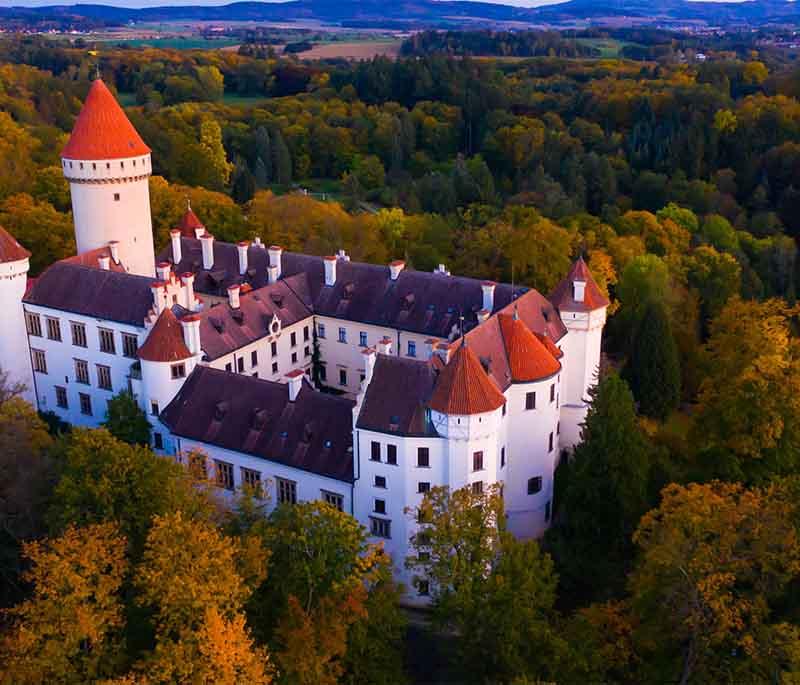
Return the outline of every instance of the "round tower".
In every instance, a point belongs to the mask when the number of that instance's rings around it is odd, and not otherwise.
[[[98,79],[93,82],[83,107],[77,119],[70,138],[62,153],[62,169],[70,187],[78,255],[105,246],[111,241],[118,241],[119,259],[128,272],[153,277],[155,264],[150,207],[148,179],[152,172],[150,149],[143,141],[103,81]]]
[[[25,249],[8,233],[0,226],[0,302],[0,330],[4,331],[0,338],[0,368],[9,374],[8,383],[23,383],[26,389],[22,396],[27,400],[34,404],[36,395],[31,364],[31,358],[26,331],[26,324],[22,301],[26,291],[30,252]],[[32,333],[42,334],[40,330]]]

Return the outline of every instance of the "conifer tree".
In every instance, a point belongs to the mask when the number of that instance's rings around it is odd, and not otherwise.
[[[663,420],[679,405],[681,376],[678,352],[664,305],[659,302],[651,302],[646,307],[636,335],[630,360],[629,376],[632,390],[639,404],[639,411],[644,415]]]
[[[291,182],[292,178],[292,161],[290,152],[280,132],[276,131],[271,140],[271,148],[273,172],[273,179],[280,184],[287,184]]]

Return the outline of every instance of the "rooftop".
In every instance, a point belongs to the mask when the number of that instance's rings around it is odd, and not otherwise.
[[[17,261],[29,258],[32,254],[19,244],[17,240],[2,227],[0,225],[0,263],[5,263]]]
[[[494,411],[505,404],[505,398],[496,384],[487,374],[478,358],[469,346],[463,344],[458,347],[440,373],[429,402],[430,408],[442,414],[457,415],[470,415]]]
[[[174,362],[189,359],[192,355],[185,343],[183,333],[182,326],[171,309],[167,308],[160,315],[143,345],[139,348],[138,355],[140,359],[153,362]]]
[[[552,303],[562,311],[578,312],[591,311],[605,307],[610,304],[608,299],[601,291],[591,274],[588,267],[581,256],[574,263],[569,273],[556,287],[549,298]],[[582,301],[576,301],[574,297],[575,293],[574,285],[576,281],[585,283],[584,296]]]

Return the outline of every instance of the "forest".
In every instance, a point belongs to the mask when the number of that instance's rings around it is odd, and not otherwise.
[[[398,258],[423,271],[444,263],[452,273],[522,283],[548,293],[581,255],[611,301],[600,373],[579,447],[558,469],[553,525],[542,541],[517,541],[503,530],[502,493],[432,490],[414,516],[427,524],[408,563],[434,579],[433,604],[424,630],[397,607],[398,592],[383,558],[351,517],[319,503],[280,507],[265,518],[248,492],[233,511],[217,503],[212,483],[149,452],[146,420],[120,395],[101,431],[68,430],[22,403],[15,388],[0,382],[0,631],[0,683],[262,683],[299,684],[437,682],[514,683],[791,683],[800,679],[800,354],[797,239],[800,234],[800,69],[786,53],[753,39],[709,38],[707,46],[640,31],[617,58],[600,57],[587,47],[519,59],[536,44],[571,45],[574,37],[517,38],[515,59],[472,58],[461,48],[440,49],[445,37],[420,39],[413,57],[394,60],[303,62],[252,42],[234,51],[130,49],[9,36],[0,40],[0,223],[32,252],[32,275],[75,250],[69,196],[58,157],[95,72],[115,90],[154,156],[150,191],[157,248],[165,245],[187,202],[221,241],[253,238],[320,255],[344,248],[354,259],[384,263]],[[491,38],[452,36],[450,45],[481,45]]]

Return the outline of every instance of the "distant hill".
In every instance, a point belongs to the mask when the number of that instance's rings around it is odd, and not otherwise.
[[[622,26],[626,22],[641,24],[671,24],[683,22],[698,22],[708,25],[760,25],[768,23],[797,23],[800,16],[796,3],[783,0],[756,0],[736,3],[704,2],[688,2],[684,0],[570,0],[561,4],[535,8],[522,8],[499,4],[453,0],[402,0],[395,2],[380,0],[293,0],[285,3],[237,2],[220,7],[198,6],[167,6],[138,9],[119,8],[103,5],[56,5],[33,8],[0,8],[0,19],[43,21],[85,20],[96,23],[119,24],[134,22],[189,20],[223,21],[227,20],[274,21],[313,20],[334,24],[388,26],[402,23],[411,26],[465,26],[471,23],[484,25],[515,22],[556,26],[587,22],[592,23],[615,20]]]

